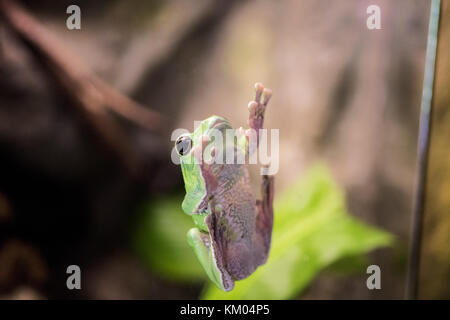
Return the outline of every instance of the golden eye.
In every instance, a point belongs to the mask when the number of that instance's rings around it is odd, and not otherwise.
[[[176,142],[176,149],[179,155],[185,155],[190,152],[192,142],[190,138],[186,136],[183,136],[179,138],[178,139]]]

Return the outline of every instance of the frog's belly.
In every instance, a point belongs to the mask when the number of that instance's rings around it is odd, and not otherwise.
[[[247,277],[258,267],[257,258],[261,255],[257,250],[254,239],[256,223],[256,200],[250,186],[247,168],[245,166],[229,165],[222,168],[218,186],[214,195],[214,202],[219,205],[220,209],[217,213],[216,239],[221,249],[223,257],[223,264],[232,278],[236,281]]]
[[[255,253],[253,249],[253,246],[240,242],[231,245],[227,250],[226,256],[227,260],[226,268],[233,280],[240,280],[246,278],[253,273],[258,266],[255,262]]]
[[[254,243],[254,239],[256,220],[255,201],[252,195],[250,197],[246,194],[246,201],[242,201],[227,207],[220,215],[217,227],[220,231],[216,233],[219,235],[224,259],[227,271],[234,280],[239,280],[245,278],[254,272],[258,265],[256,262],[256,256],[260,256],[258,252],[255,252],[256,248]]]

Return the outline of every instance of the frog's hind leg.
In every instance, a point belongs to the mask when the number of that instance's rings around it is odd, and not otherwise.
[[[267,260],[270,248],[271,242],[272,231],[273,221],[273,208],[274,186],[274,180],[273,176],[263,175],[262,188],[262,193],[263,197],[262,200],[257,200],[256,206],[257,206],[256,228],[255,239],[255,247],[260,248],[260,250],[256,250],[259,256],[255,257],[258,265],[264,264]]]
[[[191,228],[187,234],[188,242],[193,249],[197,257],[208,276],[217,286],[223,290],[228,291],[232,290],[234,287],[234,282],[222,266],[222,258],[221,256],[213,242],[213,235],[201,231],[197,228]]]

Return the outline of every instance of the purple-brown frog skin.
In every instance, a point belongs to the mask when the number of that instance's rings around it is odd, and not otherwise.
[[[258,266],[266,263],[270,248],[273,220],[273,176],[262,175],[262,199],[258,201],[252,192],[247,165],[237,160],[238,155],[248,155],[256,150],[249,141],[250,132],[258,132],[263,126],[264,113],[272,92],[257,82],[255,99],[249,103],[249,126],[253,131],[240,128],[236,131],[237,138],[230,144],[224,137],[220,155],[224,156],[228,147],[234,149],[234,159],[231,163],[224,161],[217,161],[218,155],[216,140],[219,132],[223,138],[232,128],[228,121],[221,117],[213,116],[205,120],[190,134],[184,134],[177,139],[175,146],[180,156],[182,170],[186,191],[186,196],[182,205],[184,212],[192,216],[196,227],[188,231],[188,241],[210,279],[223,291],[233,290],[235,281],[243,279],[252,274]],[[256,147],[259,143],[259,137],[258,137]]]

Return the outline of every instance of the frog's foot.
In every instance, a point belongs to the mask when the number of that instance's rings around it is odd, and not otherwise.
[[[259,139],[260,131],[263,127],[264,115],[265,111],[272,94],[271,90],[266,88],[260,83],[255,83],[255,99],[249,102],[248,106],[249,110],[249,115],[248,124],[250,128],[246,131],[247,141],[249,141],[249,149],[248,151],[250,155],[255,151],[259,144]]]
[[[267,106],[272,94],[271,90],[267,88],[264,88],[263,84],[259,83],[255,83],[255,99],[249,102],[248,106],[249,110],[249,115],[248,124],[250,128],[258,132],[258,130],[263,128],[263,124],[264,114]]]

